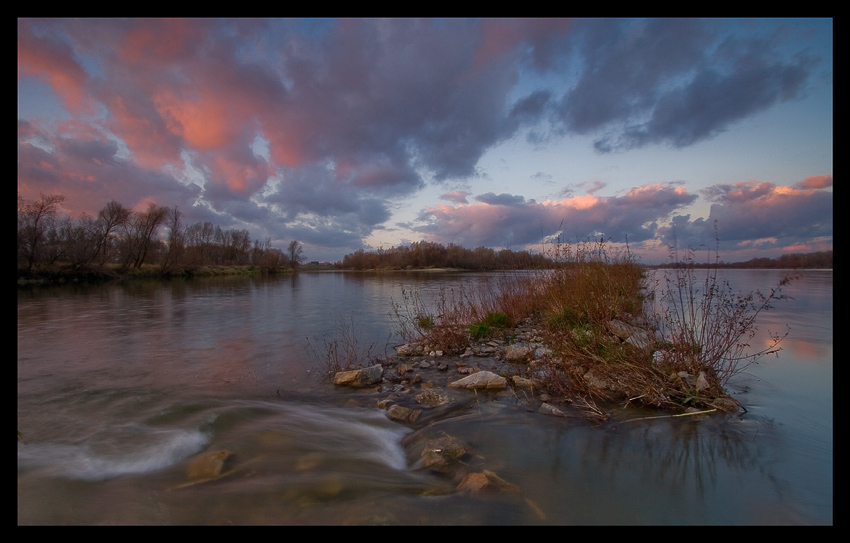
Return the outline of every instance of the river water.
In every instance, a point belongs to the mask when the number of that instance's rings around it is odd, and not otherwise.
[[[368,393],[338,389],[324,379],[316,356],[343,331],[376,354],[391,353],[400,340],[393,335],[392,301],[402,301],[404,292],[436,293],[440,288],[489,279],[487,274],[387,273],[304,273],[278,278],[220,278],[18,290],[18,524],[191,524],[195,525],[258,524],[524,525],[543,524],[833,524],[833,272],[812,270],[784,290],[789,297],[761,316],[755,344],[766,341],[768,332],[790,331],[778,356],[765,358],[730,383],[729,391],[747,408],[744,415],[632,420],[654,414],[628,408],[602,425],[532,413],[503,397],[469,402],[469,408],[441,424],[438,432],[463,439],[473,451],[469,461],[518,486],[521,492],[484,498],[453,492],[453,482],[416,467],[401,444],[412,429],[389,420]],[[187,478],[187,468],[195,455],[225,449],[232,452],[220,479],[199,483]],[[724,270],[734,288],[767,290],[779,282],[782,271]]]

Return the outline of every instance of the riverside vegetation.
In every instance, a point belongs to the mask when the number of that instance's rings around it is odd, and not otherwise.
[[[18,285],[45,283],[88,282],[125,278],[181,277],[219,275],[243,275],[292,271],[304,261],[302,244],[293,239],[284,250],[273,247],[270,239],[252,241],[249,230],[225,229],[208,222],[185,225],[180,210],[150,203],[144,211],[134,211],[113,200],[108,203],[94,216],[72,217],[62,212],[60,205],[66,198],[60,194],[42,195],[37,200],[26,200],[19,193],[17,219]]]
[[[398,357],[418,355],[471,356],[473,344],[505,345],[498,357],[508,351],[517,363],[500,366],[497,372],[509,382],[530,385],[557,404],[573,405],[594,418],[607,418],[606,404],[636,405],[656,408],[737,411],[741,405],[724,392],[728,381],[762,356],[778,352],[785,334],[772,334],[768,347],[752,350],[749,341],[756,335],[756,317],[782,297],[782,287],[794,278],[790,274],[768,292],[738,293],[718,275],[719,257],[715,257],[716,266],[698,267],[692,251],[682,260],[670,255],[676,265],[664,270],[650,271],[639,265],[629,252],[612,254],[604,240],[574,244],[557,244],[551,259],[558,264],[552,269],[498,275],[480,287],[444,289],[428,304],[417,292],[405,291],[401,300],[392,301],[397,330],[407,344],[398,348]],[[330,374],[376,362],[372,348],[365,354],[354,345],[350,326],[343,337],[326,344],[325,371]],[[461,374],[471,370],[458,363]],[[531,336],[537,343],[528,347]]]

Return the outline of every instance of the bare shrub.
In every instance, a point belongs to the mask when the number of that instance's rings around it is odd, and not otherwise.
[[[719,255],[715,248],[715,264],[700,271],[696,266],[693,251],[688,251],[686,259],[665,272],[656,289],[660,302],[654,305],[652,317],[663,342],[657,361],[676,371],[686,371],[693,375],[702,372],[714,388],[723,388],[731,378],[762,357],[780,350],[779,343],[789,334],[770,333],[769,346],[753,351],[750,343],[757,331],[756,320],[760,313],[769,309],[773,303],[784,298],[781,289],[795,279],[795,274],[788,274],[766,294],[759,291],[744,293],[734,291],[729,281],[719,276]]]
[[[367,346],[362,345],[359,338],[362,334],[351,318],[347,319],[339,318],[336,329],[331,337],[323,337],[320,345],[314,345],[309,338],[305,348],[323,377],[332,379],[335,374],[341,371],[345,371],[370,364],[376,360],[376,347],[374,343]]]

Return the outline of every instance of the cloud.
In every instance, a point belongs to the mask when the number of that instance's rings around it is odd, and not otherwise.
[[[450,242],[472,248],[483,245],[494,247],[520,246],[539,243],[544,239],[561,231],[566,238],[581,240],[601,234],[618,242],[646,241],[655,235],[658,221],[670,216],[673,212],[694,202],[699,196],[687,192],[680,184],[662,183],[637,187],[617,196],[605,197],[588,195],[538,202],[517,195],[486,193],[475,198],[479,203],[454,207],[442,204],[423,211],[419,217],[420,225],[415,229],[442,243]]]
[[[456,204],[468,204],[467,198],[470,194],[469,191],[461,190],[456,190],[444,194],[440,196],[441,199],[450,201]]]
[[[362,19],[309,22],[284,19],[18,19],[18,80],[50,89],[70,119],[60,123],[28,115],[19,119],[18,186],[23,193],[62,192],[94,213],[111,197],[129,205],[147,198],[184,209],[187,219],[215,217],[224,228],[229,223],[287,238],[295,231],[317,244],[359,244],[392,217],[390,210],[428,185],[481,177],[479,161],[490,149],[519,135],[540,145],[564,135],[592,135],[596,151],[605,153],[655,145],[686,147],[715,136],[742,119],[803,94],[818,60],[795,48],[797,42],[770,35],[743,40],[718,22],[692,19],[628,20],[506,19]],[[566,220],[589,220],[581,231],[606,230],[643,239],[652,231],[652,224],[691,198],[668,187],[610,197],[577,197],[542,204],[518,194],[481,194],[468,206],[469,191],[447,192],[442,198],[465,207],[436,207],[420,230],[446,236],[454,224],[465,239],[527,243]],[[825,179],[807,179],[797,189],[819,188]],[[641,197],[661,206],[652,213],[641,205]],[[530,74],[550,83],[522,84]],[[471,225],[477,216],[490,226]]]
[[[752,244],[754,240],[768,240],[775,247],[805,243],[832,237],[833,223],[833,192],[822,188],[831,185],[832,174],[824,176],[811,176],[794,187],[780,186],[770,182],[752,180],[730,184],[718,184],[704,190],[703,195],[712,202],[708,218],[691,219],[689,215],[674,216],[671,226],[659,228],[660,239],[666,244],[686,248],[705,247],[714,248],[718,240],[722,249],[732,251]],[[828,177],[829,183],[824,182]]]
[[[817,189],[831,187],[833,183],[833,174],[827,174],[829,175],[811,176],[807,177],[796,185],[797,188],[802,189]]]
[[[710,22],[693,19],[657,19],[624,22],[615,20],[587,21],[574,25],[577,34],[576,41],[583,52],[584,70],[575,86],[565,93],[559,104],[555,121],[562,131],[581,134],[608,133],[594,141],[596,152],[606,153],[658,144],[686,147],[713,137],[729,128],[732,124],[781,102],[800,97],[818,59],[801,53],[793,55],[780,53],[779,43],[771,37],[740,39],[720,30]]]

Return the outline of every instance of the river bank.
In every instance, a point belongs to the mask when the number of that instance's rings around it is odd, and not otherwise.
[[[75,284],[94,284],[135,280],[173,279],[178,278],[182,279],[224,276],[255,276],[293,273],[295,269],[282,267],[269,270],[250,265],[245,266],[233,265],[208,265],[189,268],[179,268],[164,270],[161,266],[147,264],[138,269],[122,270],[117,264],[83,269],[72,270],[59,266],[40,267],[30,271],[19,269],[17,276],[17,287],[24,287]]]

